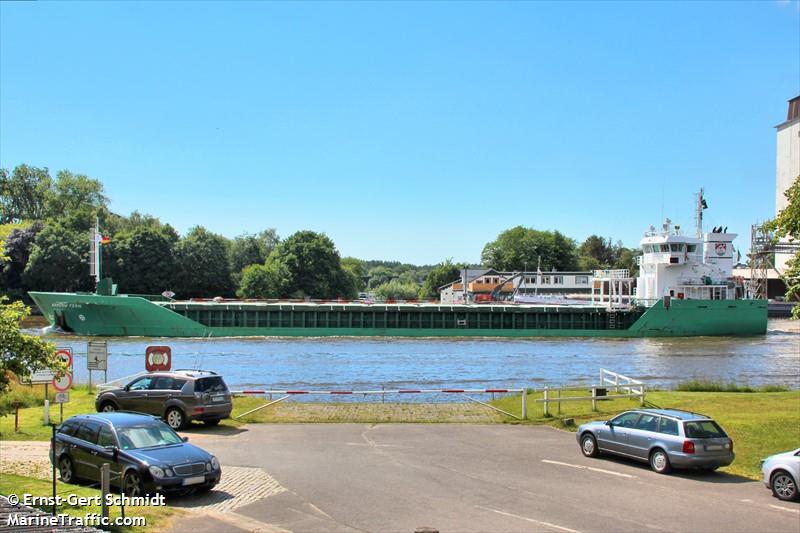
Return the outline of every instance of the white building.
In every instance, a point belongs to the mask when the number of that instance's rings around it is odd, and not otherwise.
[[[776,217],[787,205],[787,200],[784,193],[800,175],[800,95],[789,101],[787,117],[786,121],[776,126],[777,134],[776,181],[776,196],[775,211]],[[780,272],[785,271],[786,263],[793,254],[781,253],[775,253],[775,267]]]

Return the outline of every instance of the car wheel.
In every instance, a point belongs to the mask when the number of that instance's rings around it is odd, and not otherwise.
[[[65,455],[60,458],[59,462],[59,472],[62,482],[67,483],[73,483],[76,478],[74,471],[74,467],[70,457]]]
[[[671,467],[667,453],[661,449],[657,448],[651,452],[649,463],[653,471],[660,474],[667,474],[671,469]]]
[[[587,433],[581,437],[581,450],[584,456],[589,457],[595,457],[599,455],[599,450],[597,446],[597,442],[594,436],[589,433]]]
[[[142,479],[141,475],[136,470],[131,470],[125,474],[123,482],[123,491],[126,496],[134,497],[135,496],[143,496],[144,494]]]
[[[221,421],[221,419],[210,419],[208,420],[204,420],[203,423],[207,426],[214,426],[218,425]]]
[[[773,494],[778,498],[785,501],[793,500],[798,498],[798,489],[797,484],[790,474],[784,470],[779,470],[772,475],[770,484]]]
[[[117,409],[114,403],[110,401],[109,401],[102,403],[100,410],[102,412],[113,412],[117,410]]]
[[[176,408],[169,408],[165,414],[165,419],[168,425],[174,430],[182,429],[185,425],[185,415],[180,409]]]

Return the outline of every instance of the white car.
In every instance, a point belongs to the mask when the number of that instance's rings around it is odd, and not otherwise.
[[[800,448],[794,450],[778,454],[768,457],[762,461],[762,467],[763,481],[766,487],[771,489],[774,495],[781,500],[791,500],[798,499],[798,483],[800,480]]]

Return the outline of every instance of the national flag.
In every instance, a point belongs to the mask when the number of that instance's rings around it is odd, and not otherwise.
[[[106,245],[110,244],[111,240],[109,236],[105,236],[105,235],[100,237],[100,241],[99,241],[101,245]]]

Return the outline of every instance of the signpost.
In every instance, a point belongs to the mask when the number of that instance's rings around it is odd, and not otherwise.
[[[68,403],[70,397],[69,392],[59,392],[55,394],[54,402],[59,404]]]
[[[170,371],[172,361],[170,346],[146,346],[145,361],[145,367],[148,372],[161,371]]]
[[[55,390],[60,393],[66,393],[71,387],[73,383],[73,359],[72,348],[68,347],[56,348],[56,357],[59,358],[67,364],[67,372],[60,378],[53,378],[52,383]],[[63,423],[63,397],[60,403],[57,395],[55,402],[56,401],[60,406],[60,419]],[[68,401],[68,393],[67,393],[65,401]]]
[[[100,370],[104,371],[104,382],[107,382],[107,370],[108,350],[107,341],[89,341],[87,344],[87,368],[89,375],[89,385],[90,391],[92,386],[92,370]]]

